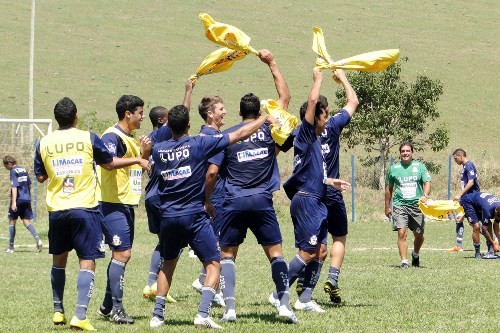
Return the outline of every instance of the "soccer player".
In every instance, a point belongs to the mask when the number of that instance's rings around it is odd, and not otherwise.
[[[77,297],[75,314],[70,322],[71,329],[95,330],[86,315],[87,310],[94,288],[95,259],[104,257],[104,250],[101,246],[102,235],[101,224],[102,216],[98,208],[94,162],[109,171],[114,167],[113,157],[96,134],[76,129],[78,118],[77,107],[71,99],[65,97],[54,106],[54,115],[59,126],[58,130],[43,137],[37,145],[34,162],[34,170],[38,181],[42,183],[48,179],[46,201],[49,214],[49,252],[54,257],[51,272],[54,311],[53,320],[54,325],[65,325],[66,321],[63,299],[66,276],[65,270],[69,251],[74,249],[79,259],[80,270],[77,281]]]
[[[30,191],[31,185],[31,181],[27,171],[24,167],[17,165],[16,159],[8,155],[3,158],[4,167],[9,170],[11,186],[10,199],[10,204],[8,212],[9,224],[9,246],[6,252],[9,253],[14,253],[14,242],[16,231],[16,223],[18,218],[22,219],[24,226],[28,229],[35,240],[35,244],[38,252],[41,252],[43,244],[38,235],[34,226],[29,222],[33,217],[31,202],[31,195]]]
[[[159,235],[161,217],[160,202],[157,190],[158,180],[154,173],[150,171],[148,183],[145,189],[145,205],[148,221],[149,231],[154,234]],[[153,130],[148,136],[151,140],[153,145],[159,141],[166,141],[172,137],[172,133],[170,129],[166,124],[168,120],[168,111],[165,107],[157,106],[150,109],[149,117],[153,126]],[[153,252],[151,257],[149,270],[147,284],[143,289],[143,297],[152,301],[155,301],[156,285],[156,280],[162,264],[162,260],[159,251],[159,241]],[[193,81],[187,80],[185,87],[185,94],[183,103],[188,109],[190,108],[191,96],[194,85]],[[147,149],[142,152],[142,158],[148,159],[152,162],[150,149]],[[175,304],[176,300],[167,294],[167,301]],[[158,135],[159,132],[164,134]]]
[[[108,277],[105,297],[99,311],[102,316],[109,317],[110,322],[131,324],[135,321],[125,311],[122,304],[123,299],[124,277],[126,265],[130,259],[134,235],[134,208],[138,205],[142,191],[141,182],[143,169],[150,169],[148,160],[141,158],[141,148],[150,150],[151,141],[146,137],[140,137],[138,142],[134,136],[133,131],[140,128],[143,117],[143,108],[144,102],[139,97],[131,95],[124,95],[116,102],[116,110],[118,117],[118,124],[107,129],[103,135],[102,140],[109,151],[114,157],[118,157],[115,161],[115,169],[111,170],[99,168],[100,172],[99,178],[100,184],[100,209],[105,218],[102,227],[106,242],[112,251],[112,257],[108,267]]]
[[[206,175],[205,190],[205,199],[204,206],[211,219],[211,225],[215,234],[218,238],[222,209],[222,205],[224,197],[224,181],[218,173],[220,165],[212,164],[213,158],[208,163],[208,167]],[[198,107],[199,113],[205,123],[200,130],[200,135],[216,135],[221,133],[221,128],[225,123],[224,117],[227,112],[224,105],[222,98],[218,96],[209,96],[202,99]],[[206,277],[206,272],[203,266],[199,276],[191,285],[195,290],[201,293]],[[219,286],[216,294],[214,298],[214,304],[222,306],[226,306]]]
[[[408,268],[407,251],[408,251],[407,238],[408,228],[414,233],[414,247],[412,253],[412,267],[420,267],[420,261],[419,252],[424,240],[424,230],[425,224],[424,217],[418,206],[418,201],[427,202],[431,189],[431,177],[423,163],[413,160],[413,155],[414,149],[412,143],[402,143],[399,148],[401,162],[394,163],[390,168],[387,174],[385,193],[385,215],[393,221],[393,230],[398,232],[398,247],[401,260],[401,268]],[[391,197],[393,201],[393,208],[390,207]]]
[[[500,252],[500,246],[493,241],[493,236],[490,230],[493,229],[498,240],[500,236],[499,224],[500,222],[500,199],[489,193],[479,192],[475,192],[462,197],[460,203],[464,210],[469,222],[473,229],[473,242],[476,244],[480,242],[480,232],[484,235],[488,242],[492,244],[492,251],[487,253],[483,258],[497,258],[491,253]],[[488,228],[490,221],[494,217],[494,223],[493,228]],[[481,255],[476,248],[475,257],[479,259]],[[486,229],[482,227],[486,225]]]
[[[478,176],[476,168],[473,162],[468,160],[466,153],[463,149],[459,148],[454,151],[452,155],[456,164],[463,166],[460,185],[461,192],[454,197],[454,200],[460,201],[462,197],[475,192],[479,192],[480,188],[478,180]],[[463,251],[463,237],[464,231],[463,216],[457,219],[456,226],[457,244],[448,251],[452,252],[459,252]],[[480,253],[480,238],[477,237],[478,243],[473,242],[477,258],[481,258]],[[472,236],[474,240],[476,237]]]
[[[236,321],[235,289],[235,262],[240,244],[244,241],[248,229],[250,229],[263,249],[271,265],[272,278],[276,286],[278,301],[274,304],[279,313],[280,317],[288,321],[297,322],[295,315],[289,306],[288,275],[288,269],[282,253],[282,237],[273,205],[272,193],[279,188],[279,182],[276,178],[277,165],[276,158],[276,145],[271,136],[270,124],[264,123],[258,131],[249,138],[226,149],[223,154],[219,154],[210,161],[216,170],[220,167],[225,179],[225,191],[219,231],[219,241],[221,248],[221,286],[226,306],[221,322],[231,322]],[[268,65],[273,77],[278,96],[277,104],[283,109],[287,109],[290,98],[288,87],[271,52],[265,49],[259,51],[259,58]],[[250,93],[242,97],[240,101],[240,114],[242,118],[241,123],[228,129],[223,133],[230,133],[238,130],[246,124],[258,119],[260,115],[260,101],[258,97]]]
[[[319,275],[318,259],[320,255],[321,242],[326,242],[327,234],[327,211],[325,201],[327,186],[334,186],[341,190],[345,189],[350,185],[346,182],[327,177],[327,168],[318,136],[322,134],[326,127],[328,112],[326,106],[320,102],[320,91],[323,75],[320,71],[315,71],[313,75],[314,83],[309,95],[306,108],[302,108],[301,114],[302,122],[298,129],[293,143],[294,151],[294,168],[292,176],[282,185],[287,195],[291,200],[290,211],[294,227],[295,245],[298,249],[298,254],[289,262],[289,286],[293,284],[301,272],[305,270],[305,276],[304,287],[312,290],[315,286]],[[307,310],[318,312],[325,312],[310,298],[307,302],[297,302],[295,307],[306,311],[306,306],[301,307],[299,303],[307,303]]]
[[[160,253],[164,259],[164,263],[158,277],[158,286],[155,306],[149,327],[159,327],[164,325],[165,296],[168,292],[172,283],[172,278],[178,259],[180,250],[188,244],[191,246],[204,266],[207,273],[197,316],[193,322],[196,327],[221,329],[209,316],[210,307],[220,275],[220,253],[217,246],[217,241],[210,223],[210,219],[203,206],[205,200],[204,187],[206,175],[207,160],[228,146],[246,138],[255,133],[270,116],[263,116],[231,133],[191,137],[187,135],[190,126],[189,117],[189,111],[184,105],[177,105],[170,110],[168,116],[168,125],[172,130],[173,138],[156,144],[153,148],[154,173],[159,176],[158,192],[161,202],[162,218],[160,230]]]

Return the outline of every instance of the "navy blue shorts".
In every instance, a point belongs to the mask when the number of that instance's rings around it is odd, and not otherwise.
[[[134,238],[134,224],[135,216],[133,207],[127,205],[106,203],[102,202],[99,207],[104,217],[102,228],[106,243],[112,251],[121,251],[131,249]]]
[[[291,201],[290,212],[294,226],[295,242],[295,247],[305,251],[315,251],[320,243],[326,244],[326,239],[328,234],[327,225],[327,209],[322,201],[312,196],[298,192],[294,196]]]
[[[73,209],[63,211],[49,212],[49,229],[48,233],[49,245],[49,253],[56,255],[75,249],[78,257],[85,260],[92,260],[105,257],[104,248],[102,241],[102,232],[101,225],[103,217],[99,210]]]
[[[9,221],[17,220],[19,217],[24,220],[24,219],[31,220],[33,217],[31,202],[18,202],[17,205],[17,211],[15,212],[9,207],[8,215]]]
[[[222,247],[238,246],[243,243],[245,237],[249,228],[255,236],[259,244],[266,246],[274,245],[282,243],[282,237],[276,215],[273,207],[272,194],[257,194],[250,196],[242,197],[225,200],[222,209],[221,224],[219,230],[219,242]]]
[[[160,230],[161,221],[162,217],[161,210],[161,203],[160,199],[158,195],[155,195],[150,197],[145,200],[145,205],[148,222],[149,231],[154,234],[158,234]]]
[[[342,195],[340,191],[337,191],[335,194],[329,195],[325,203],[327,210],[327,215],[328,231],[332,236],[337,237],[342,237],[348,235],[348,222],[345,204]]]
[[[218,247],[217,241],[210,223],[210,218],[206,212],[202,212],[183,216],[171,217],[162,217],[159,237],[160,241],[160,256],[166,260],[172,260],[177,258],[181,250],[189,244],[200,260],[202,262],[220,261],[220,251]]]
[[[222,218],[222,208],[224,200],[223,196],[220,198],[211,198],[211,202],[214,207],[216,211],[216,216],[212,219],[211,220],[211,224],[215,234],[218,239],[219,236]]]
[[[469,203],[471,201],[469,200],[463,200],[469,195],[473,195],[473,193],[468,193],[461,197],[460,204],[462,206],[464,210],[465,216],[468,220],[469,224],[474,224],[481,221],[482,219],[482,214],[480,210],[476,211],[476,210],[473,205]]]

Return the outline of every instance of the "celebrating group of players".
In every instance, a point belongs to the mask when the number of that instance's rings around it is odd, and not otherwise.
[[[235,292],[235,264],[239,245],[244,241],[248,228],[253,232],[269,260],[276,289],[269,296],[269,302],[275,307],[280,318],[293,323],[299,322],[290,305],[289,286],[298,279],[299,298],[293,306],[298,310],[325,312],[311,297],[328,251],[326,247],[328,231],[333,237],[330,270],[324,288],[334,303],[340,302],[338,279],[345,251],[344,247],[347,233],[347,216],[341,192],[350,185],[339,179],[339,137],[343,127],[348,124],[358,104],[357,97],[342,70],[335,73],[345,90],[348,104],[330,119],[327,99],[320,95],[323,74],[315,71],[312,91],[300,111],[302,123],[281,147],[272,139],[271,128],[280,124],[271,116],[261,114],[260,99],[251,92],[242,97],[240,103],[241,123],[221,132],[226,112],[222,99],[217,96],[203,97],[198,110],[205,123],[198,136],[189,136],[191,93],[195,83],[188,80],[183,104],[172,107],[169,111],[162,107],[154,107],[149,114],[155,129],[149,136],[133,137],[134,130],[139,129],[144,116],[143,101],[137,96],[123,95],[116,104],[118,123],[107,129],[102,137],[76,128],[78,115],[75,103],[66,96],[55,105],[54,113],[59,129],[43,138],[37,147],[35,157],[35,174],[39,183],[49,179],[47,190],[47,205],[49,213],[49,251],[53,256],[51,275],[54,308],[53,321],[55,325],[66,324],[63,299],[68,251],[75,249],[79,258],[78,295],[75,314],[69,323],[73,329],[94,330],[86,314],[94,283],[95,259],[105,256],[102,235],[113,253],[108,267],[106,294],[98,312],[114,323],[134,323],[123,307],[124,272],[130,258],[134,235],[134,208],[138,205],[142,190],[142,171],[147,170],[150,178],[146,188],[146,207],[150,231],[158,236],[158,244],[153,253],[145,295],[156,300],[150,327],[164,326],[164,311],[176,264],[182,249],[189,244],[203,264],[199,280],[194,283],[202,294],[194,325],[205,328],[222,328],[208,315],[214,299],[227,308],[219,322],[236,321]],[[279,189],[281,184],[276,155],[294,146],[294,173],[283,186],[291,202],[291,211],[298,254],[287,264],[282,253],[282,237],[273,205],[273,192]],[[258,57],[270,68],[278,94],[277,104],[286,111],[290,98],[288,87],[271,52],[259,50]],[[156,281],[156,298],[150,294]]]

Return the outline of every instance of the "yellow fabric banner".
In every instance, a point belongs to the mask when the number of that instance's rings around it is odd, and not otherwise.
[[[419,207],[422,212],[426,218],[434,220],[447,221],[454,216],[459,217],[464,215],[464,210],[457,201],[449,200],[428,200],[426,204],[419,201]]]
[[[399,55],[399,49],[394,49],[375,51],[362,54],[336,61],[333,61],[327,52],[322,29],[316,26],[313,30],[313,50],[318,56],[315,69],[319,70],[326,69],[336,70],[334,69],[356,70],[368,72],[375,72],[384,70],[398,59]]]
[[[220,48],[207,56],[202,63],[197,69],[195,74],[188,78],[194,82],[200,77],[200,76],[210,74],[221,72],[228,70],[232,67],[235,61],[242,59],[246,56],[246,53],[226,48]]]
[[[233,26],[215,21],[207,13],[200,13],[199,17],[203,24],[205,29],[205,34],[208,39],[218,44],[231,49],[247,53],[252,52],[250,53],[258,54],[257,50],[256,50],[249,45],[251,38],[239,29]]]
[[[271,135],[276,143],[282,145],[286,140],[294,128],[295,129],[299,124],[299,120],[294,116],[284,109],[280,107],[276,101],[271,99],[266,100],[261,100],[261,108],[267,113],[273,116],[280,123],[279,127],[271,124]]]

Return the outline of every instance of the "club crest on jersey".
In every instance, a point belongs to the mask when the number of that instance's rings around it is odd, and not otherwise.
[[[109,152],[113,154],[116,154],[116,148],[117,148],[115,144],[113,143],[105,143],[105,145]]]
[[[162,176],[165,181],[178,179],[190,177],[192,173],[191,170],[190,166],[186,166],[184,167],[180,167],[180,168],[161,171]]]
[[[318,240],[316,235],[314,235],[310,237],[309,244],[314,246],[318,244],[317,243]]]
[[[418,169],[415,165],[412,170],[412,172],[418,172]]]
[[[112,245],[114,246],[118,246],[122,244],[122,242],[119,236],[118,235],[114,235],[112,239]]]
[[[238,152],[237,155],[238,162],[244,162],[252,160],[261,159],[262,159],[268,156],[268,148],[260,148],[258,149],[251,149]]]
[[[75,189],[74,182],[74,177],[68,177],[63,180],[63,193],[73,193]]]

